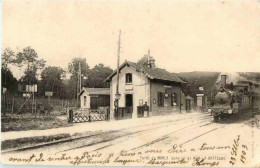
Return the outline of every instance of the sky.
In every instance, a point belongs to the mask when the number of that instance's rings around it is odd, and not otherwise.
[[[163,68],[171,72],[178,72],[201,71],[260,72],[260,5],[259,1],[246,0],[232,1],[216,1],[210,0],[192,1],[146,0],[140,1],[136,0],[132,1],[123,0],[105,1],[73,1],[69,0],[65,1],[60,0],[54,1],[41,0],[35,1],[12,1],[2,0],[2,52],[7,46],[17,52],[28,46],[36,50],[40,59],[45,59],[47,62],[46,66],[58,66],[67,70],[68,64],[74,57],[85,57],[90,67],[94,67],[97,64],[102,63],[114,69],[116,68],[118,33],[121,29],[121,43],[120,62],[127,60],[136,62],[138,60],[150,50],[151,54],[155,59],[155,63],[157,67]],[[18,79],[21,73],[17,68],[11,67],[14,74]]]

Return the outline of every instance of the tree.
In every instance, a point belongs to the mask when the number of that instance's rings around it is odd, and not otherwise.
[[[1,84],[3,85],[2,86],[6,87],[8,92],[11,93],[16,93],[18,88],[17,85],[17,81],[15,77],[13,75],[11,71],[7,68],[6,69],[3,67],[2,66],[1,71],[2,75],[1,76],[2,79],[1,80],[6,82]]]
[[[87,63],[86,62],[86,58],[77,57],[73,59],[71,59],[73,60],[69,63],[68,68],[70,74],[72,74],[72,76],[77,76],[79,72],[79,70],[81,70],[82,77],[87,77],[89,73],[89,67]],[[82,68],[80,69],[79,69],[79,65]]]
[[[95,67],[90,70],[90,74],[88,78],[85,82],[85,86],[87,87],[100,88],[105,88],[109,87],[109,83],[104,82],[104,81],[113,71],[110,67],[106,67],[102,64],[99,64],[95,66]]]
[[[19,52],[16,56],[16,58],[14,62],[21,68],[23,65],[27,65],[27,67],[24,73],[24,75],[21,79],[21,80],[23,83],[32,84],[36,83],[38,81],[37,76],[37,71],[44,68],[46,61],[45,61],[42,59],[38,59],[38,55],[36,51],[29,46],[23,49],[23,52]]]
[[[86,58],[77,57],[73,59],[72,60],[68,65],[68,70],[71,75],[69,84],[70,90],[73,96],[73,97],[77,97],[79,90],[78,82],[80,78],[79,77],[79,73],[81,73],[81,79],[84,78],[88,77],[89,73],[89,67],[86,61]]]
[[[12,49],[8,48],[6,48],[3,52],[1,59],[2,63],[2,68],[7,69],[8,69],[8,64],[10,64],[14,63],[15,55],[14,51]]]
[[[10,48],[6,48],[3,52],[1,59],[2,69],[1,67],[2,75],[5,77],[3,78],[2,76],[2,83],[5,87],[7,84],[7,77],[11,75],[12,76],[13,76],[12,72],[11,74],[6,74],[10,72],[9,68],[8,67],[9,64],[13,64],[14,62],[15,53]]]
[[[21,69],[23,66],[23,59],[24,61],[22,52],[18,52],[14,61],[14,64],[19,68],[20,72],[20,77],[21,75]]]
[[[61,88],[62,84],[62,78],[65,77],[65,72],[62,68],[53,66],[48,66],[41,72],[41,76],[44,88],[44,91],[49,91],[56,92],[56,96],[59,96],[59,89]]]

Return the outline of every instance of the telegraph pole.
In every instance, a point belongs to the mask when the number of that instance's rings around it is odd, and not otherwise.
[[[119,90],[119,70],[120,54],[121,42],[120,38],[121,34],[121,29],[119,32],[118,48],[117,63],[117,76],[116,91],[114,104],[115,108],[115,115],[116,119],[118,115],[119,99],[120,97]]]
[[[116,90],[116,94],[119,94],[119,90],[118,92],[119,88],[119,69],[120,55],[121,42],[120,39],[121,34],[121,30],[120,29],[119,34],[118,46],[118,50],[117,65],[117,83],[116,87],[117,85]]]
[[[79,61],[79,92],[81,92],[81,65]]]
[[[79,61],[79,69],[77,73],[78,74],[77,83],[77,104],[76,102],[77,105],[75,106],[79,106],[78,105],[79,96],[78,95],[81,90],[81,65]]]

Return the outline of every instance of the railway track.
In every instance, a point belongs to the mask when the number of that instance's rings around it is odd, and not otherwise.
[[[142,131],[127,135],[116,138],[113,140],[105,142],[101,142],[94,145],[100,145],[96,148],[91,149],[93,150],[87,150],[90,152],[98,151],[106,148],[109,147],[119,144],[131,138],[132,137],[136,136],[136,134],[140,134],[137,136],[141,136],[140,133],[142,133],[145,137],[146,132],[148,132],[152,130],[154,132],[156,132],[156,129],[159,129],[162,127],[158,127],[155,129],[156,128],[154,128],[147,130]],[[199,122],[194,123],[187,126],[185,126],[180,129],[174,131],[169,134],[162,136],[164,138],[160,138],[154,141],[159,142],[161,140],[163,140],[166,136],[180,131],[200,125],[202,122],[203,124],[201,126],[205,125],[206,122],[208,125],[208,120],[207,122],[203,121],[201,121],[205,119],[206,118],[201,118],[199,121]],[[90,145],[81,146],[80,148],[89,147],[93,146],[92,144]],[[149,143],[146,145],[144,146],[148,146],[151,144]],[[72,149],[72,148],[68,150],[73,150],[77,148]],[[208,118],[212,118],[210,117],[205,117]],[[77,149],[79,149],[78,147]]]
[[[87,139],[89,139],[100,136],[100,139],[95,142],[91,142],[81,145],[77,145],[66,149],[60,150],[57,153],[69,151],[86,147],[94,146],[100,144],[106,144],[91,151],[95,151],[105,149],[106,147],[113,146],[113,141],[126,137],[133,136],[137,134],[148,132],[152,130],[160,129],[162,126],[166,126],[171,123],[173,123],[177,124],[182,122],[185,121],[189,122],[190,120],[194,120],[194,118],[192,117],[200,117],[196,119],[199,123],[203,123],[204,121],[213,118],[210,116],[206,116],[202,114],[201,115],[197,115],[193,116],[189,118],[172,120],[171,122],[159,123],[137,126],[125,129],[121,129],[114,131],[106,132],[90,136],[85,136],[77,137],[73,139],[72,138],[46,144],[42,144],[28,147],[6,151],[2,151],[2,154],[18,152],[30,150],[37,150],[40,148],[45,148],[48,146],[57,146],[64,144],[66,147],[67,143],[74,143],[78,141],[79,142],[75,144],[81,144],[80,141]],[[105,140],[101,138],[107,134],[116,134],[125,131],[129,131],[125,134],[121,135],[120,134],[109,139],[109,138]],[[171,132],[169,135],[185,129],[189,128],[198,124],[198,122],[195,123],[175,131]],[[141,127],[143,127],[143,128],[139,130],[135,130],[131,132],[131,129],[137,129]],[[206,125],[211,123],[210,122],[207,122],[202,125]],[[153,127],[149,128],[152,124]],[[166,134],[164,137],[167,136]]]
[[[114,138],[106,140],[102,137],[98,140],[97,140],[93,143],[89,143],[82,145],[74,147],[64,150],[60,150],[60,151],[56,153],[58,153],[75,150],[76,149],[80,149],[85,147],[89,147],[102,144],[106,144],[102,146],[90,151],[97,151],[103,149],[104,149],[107,147],[115,145],[116,143],[117,142],[121,142],[125,140],[118,141],[118,139],[130,138],[128,137],[133,136],[134,136],[137,134],[143,133],[144,134],[147,132],[152,131],[150,130],[156,131],[156,129],[160,129],[163,126],[167,126],[168,124],[168,122],[165,123],[156,124],[160,126],[149,128],[152,124],[146,125],[149,129],[145,128],[140,129],[142,130],[137,131],[129,132],[123,135],[120,135]],[[180,123],[184,120],[188,121],[194,119],[192,118],[184,119],[174,120],[174,123]],[[205,119],[206,118],[210,118],[212,117],[208,117],[202,116],[204,117],[200,119],[200,121]],[[129,129],[133,129],[138,127],[133,127]],[[120,130],[116,132],[119,132],[123,130]],[[115,141],[116,141],[116,142],[112,142]],[[192,125],[194,125],[193,123]]]

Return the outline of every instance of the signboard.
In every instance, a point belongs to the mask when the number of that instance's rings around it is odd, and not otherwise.
[[[30,94],[28,93],[23,93],[23,97],[27,97],[25,98],[30,97]]]
[[[133,90],[133,85],[125,85],[125,90]]]
[[[45,92],[45,96],[53,96],[53,92]]]
[[[37,84],[33,84],[35,85],[26,85],[26,92],[37,92]]]

